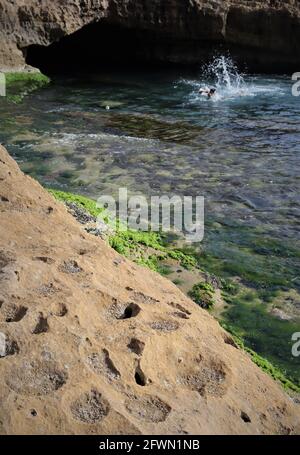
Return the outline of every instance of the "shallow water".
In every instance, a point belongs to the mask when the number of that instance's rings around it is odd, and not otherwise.
[[[285,369],[297,380],[300,375],[300,359],[291,357],[291,334],[300,330],[299,319],[294,321],[280,321],[267,312],[267,307],[280,292],[292,289],[300,290],[299,268],[300,264],[299,218],[300,212],[299,181],[300,127],[300,99],[291,95],[291,76],[238,75],[233,67],[227,68],[191,74],[170,71],[106,73],[72,78],[68,77],[55,78],[51,86],[25,98],[24,104],[16,105],[0,98],[0,139],[24,170],[34,176],[44,185],[91,196],[95,198],[103,194],[117,194],[119,187],[127,187],[131,193],[155,194],[204,195],[206,203],[206,231],[200,260],[209,271],[227,277],[238,276],[256,292],[254,298],[228,308],[226,318],[241,331],[250,345]],[[198,94],[201,85],[217,86],[217,96],[210,101]],[[292,303],[296,308],[300,308],[299,292]]]

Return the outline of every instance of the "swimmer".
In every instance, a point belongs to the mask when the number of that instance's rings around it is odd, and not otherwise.
[[[210,99],[211,97],[215,95],[216,91],[216,90],[217,89],[213,88],[203,87],[205,88],[200,88],[199,92],[201,96],[206,96]]]

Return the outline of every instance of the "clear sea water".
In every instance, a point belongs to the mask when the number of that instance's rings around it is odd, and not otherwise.
[[[206,203],[206,231],[203,243],[199,247],[203,264],[210,272],[228,278],[239,277],[253,292],[254,298],[248,297],[227,309],[225,319],[240,331],[249,345],[284,369],[297,381],[300,377],[300,358],[291,357],[291,334],[300,330],[300,276],[300,244],[299,229],[300,207],[299,169],[300,153],[300,97],[293,97],[291,75],[240,75],[230,60],[220,58],[204,69],[190,73],[182,70],[114,71],[88,75],[54,77],[51,85],[26,97],[21,105],[10,103],[0,98],[0,139],[20,165],[22,169],[38,179],[45,186],[83,194],[96,198],[102,194],[116,195],[119,187],[127,187],[130,193],[157,194],[204,195]],[[296,316],[292,321],[279,320],[268,311],[276,298],[284,306],[284,297],[294,307]],[[217,95],[210,100],[199,95],[199,88],[207,85],[217,87]]]

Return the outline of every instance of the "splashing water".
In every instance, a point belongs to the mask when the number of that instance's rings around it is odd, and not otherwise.
[[[236,98],[237,97],[250,95],[249,89],[245,82],[243,74],[239,73],[237,66],[230,57],[222,56],[214,58],[212,62],[203,67],[203,75],[205,79],[204,84],[209,84],[209,87],[213,87],[216,88],[216,94],[211,98],[213,101],[217,101]],[[202,81],[199,85],[202,86]]]
[[[242,74],[239,74],[237,67],[233,61],[230,57],[221,56],[216,58],[209,64],[204,68],[204,74],[208,79],[212,79],[214,85],[217,90],[217,95],[221,96],[221,94],[227,96],[239,94],[245,90],[246,86],[244,79]]]
[[[199,94],[199,88],[215,88],[217,93],[209,100],[213,101],[219,101],[234,100],[243,97],[252,97],[266,92],[270,93],[276,91],[279,95],[284,93],[279,89],[279,90],[274,87],[269,87],[258,85],[252,80],[246,81],[246,76],[238,71],[237,66],[231,58],[227,56],[219,56],[214,58],[211,62],[203,67],[200,80],[196,81],[186,80],[182,81],[186,84],[193,86],[194,89],[189,100],[192,102],[207,101],[207,97]]]

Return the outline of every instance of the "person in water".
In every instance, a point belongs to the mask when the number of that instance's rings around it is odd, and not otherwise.
[[[210,99],[211,97],[215,95],[216,91],[216,89],[214,88],[210,88],[204,87],[206,88],[200,88],[199,92],[202,96],[206,96]]]

